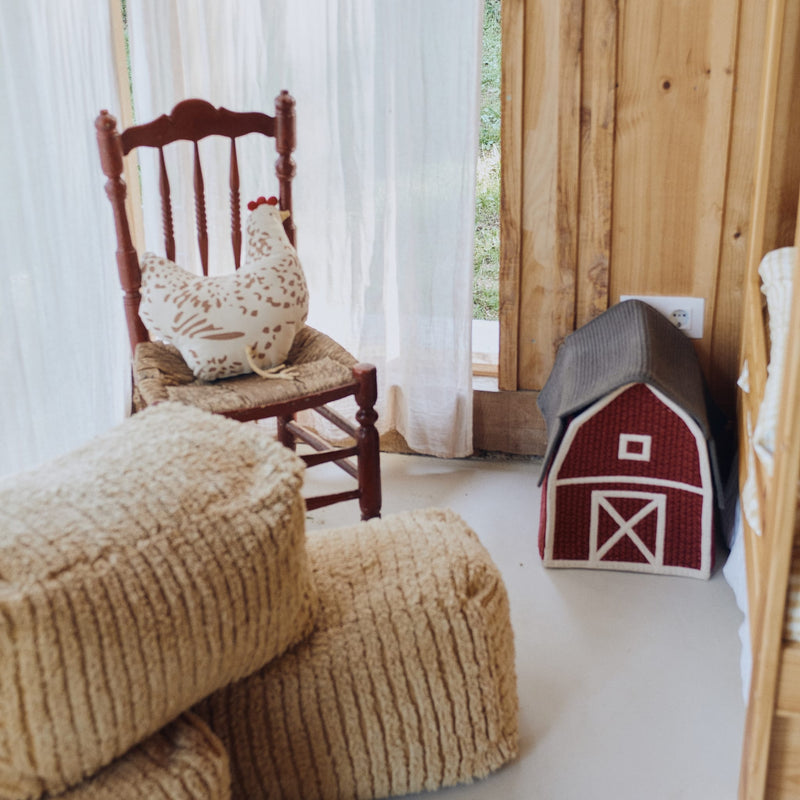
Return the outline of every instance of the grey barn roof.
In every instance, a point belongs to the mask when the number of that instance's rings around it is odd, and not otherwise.
[[[537,401],[547,426],[548,442],[540,483],[548,471],[570,419],[575,415],[611,392],[627,384],[644,383],[655,388],[688,413],[700,428],[707,442],[718,501],[722,497],[721,483],[712,433],[712,406],[694,347],[688,337],[650,306],[638,300],[630,300],[615,305],[565,338],[558,351],[553,369]]]

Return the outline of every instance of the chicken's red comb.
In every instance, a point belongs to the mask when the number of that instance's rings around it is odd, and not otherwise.
[[[248,202],[248,210],[253,211],[259,206],[265,204],[274,206],[278,205],[278,199],[274,196],[267,198],[261,196],[257,200]]]

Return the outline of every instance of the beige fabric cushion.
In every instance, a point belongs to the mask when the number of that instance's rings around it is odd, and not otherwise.
[[[239,423],[176,404],[162,404],[144,411],[76,451],[36,470],[0,482],[0,786],[9,798],[31,797],[75,784],[163,726],[208,693],[259,668],[308,632],[315,603],[305,548],[302,462],[257,425]]]
[[[251,347],[250,359],[257,367],[265,369],[283,363],[289,352],[296,333],[302,328],[308,313],[308,293],[305,279],[296,251],[287,238],[277,207],[264,204],[256,207],[248,217],[246,259],[241,269],[229,274],[202,276],[186,270],[169,260],[152,253],[145,253],[141,261],[141,292],[140,317],[151,334],[175,345],[197,378],[209,381],[252,372],[246,352]]]
[[[56,796],[60,800],[153,800],[158,797],[173,800],[228,800],[230,796],[230,776],[228,756],[220,740],[194,714],[186,713],[76,787]]]
[[[507,596],[501,576],[475,534],[452,511],[430,510],[407,513],[335,531],[308,534],[308,547],[320,600],[317,625],[310,638],[250,677],[211,696],[195,708],[225,744],[231,758],[234,798],[297,798],[302,800],[382,797],[438,788],[484,776],[517,755],[517,701],[513,640]]]

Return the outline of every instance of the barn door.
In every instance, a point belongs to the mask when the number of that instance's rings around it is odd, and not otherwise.
[[[619,562],[648,564],[653,567],[662,567],[664,563],[664,551],[666,519],[666,495],[661,493],[624,490],[614,490],[598,489],[591,492],[590,539],[590,562]]]

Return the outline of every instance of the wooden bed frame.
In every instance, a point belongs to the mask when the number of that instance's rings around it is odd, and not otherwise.
[[[770,478],[756,458],[749,458],[750,448],[748,418],[755,424],[767,379],[768,345],[758,267],[764,253],[778,245],[764,235],[770,211],[771,177],[776,174],[773,144],[782,58],[786,47],[797,48],[797,42],[785,43],[786,0],[771,0],[768,15],[756,160],[754,192],[744,300],[742,336],[742,365],[748,365],[750,392],[739,392],[740,486],[748,479],[748,461],[755,469],[763,534],[758,537],[744,520],[744,530],[753,667],[742,754],[739,790],[739,800],[760,800],[764,798],[800,798],[800,643],[783,641],[788,582],[798,525],[798,478],[800,474],[800,268],[794,263],[789,335],[776,436],[774,475]],[[800,246],[800,217],[795,222],[794,244]]]

